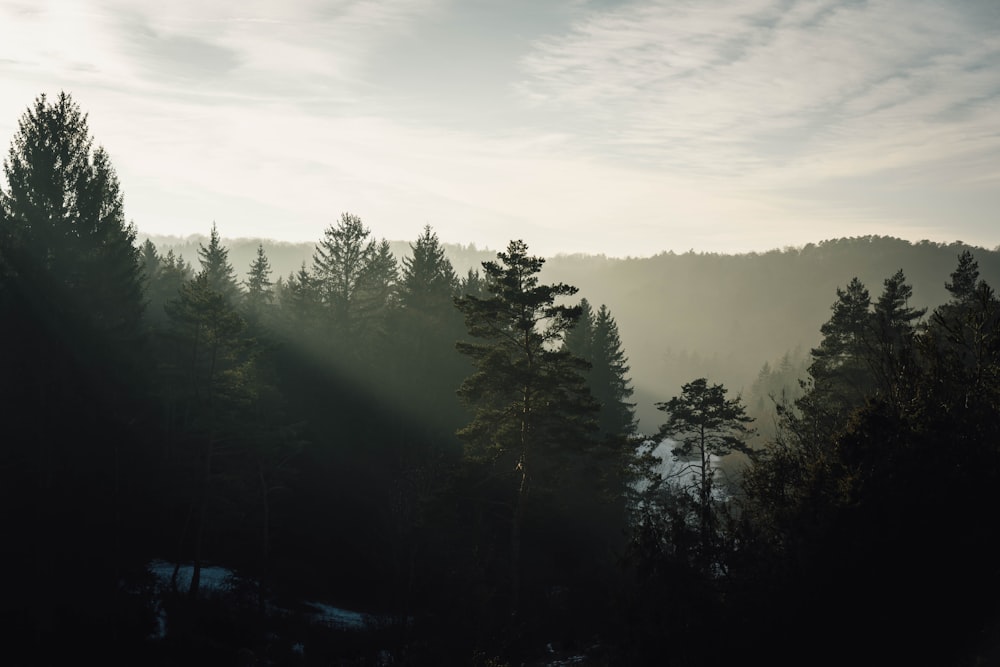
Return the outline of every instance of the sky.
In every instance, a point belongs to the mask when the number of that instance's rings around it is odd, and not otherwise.
[[[522,238],[534,254],[599,253],[614,256],[648,256],[662,251],[747,252],[869,234],[996,247],[1000,244],[1000,3],[996,0],[692,0],[688,1],[538,0],[0,0],[0,140],[5,156],[22,115],[38,95],[67,91],[87,114],[94,141],[107,150],[121,182],[127,216],[142,234],[207,234],[214,222],[222,236],[317,242],[343,211],[358,215],[379,239],[415,240],[426,224],[444,241],[497,249]]]

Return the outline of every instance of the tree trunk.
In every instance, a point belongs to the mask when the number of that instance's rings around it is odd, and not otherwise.
[[[214,435],[210,435],[205,458],[205,465],[203,471],[202,489],[198,512],[195,540],[192,577],[188,594],[192,599],[197,597],[200,586],[200,578],[202,566],[202,550],[207,521],[206,516],[207,512],[212,460],[214,449]]]
[[[524,503],[528,488],[528,479],[523,452],[518,467],[521,473],[521,477],[516,499],[511,529],[511,561],[510,565],[511,593],[511,617],[516,616],[519,611],[521,530],[524,511]]]
[[[270,520],[269,491],[262,465],[258,459],[258,475],[261,488],[263,507],[263,513],[261,563],[258,579],[258,611],[264,613],[265,601],[266,579],[268,567],[269,555],[269,524]]]

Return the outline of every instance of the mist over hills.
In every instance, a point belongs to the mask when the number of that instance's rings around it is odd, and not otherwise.
[[[558,255],[548,259],[541,274],[544,281],[568,283],[579,288],[578,296],[595,305],[606,304],[616,319],[630,366],[641,431],[652,434],[663,416],[653,405],[678,393],[682,383],[704,376],[746,396],[763,363],[773,363],[787,353],[801,359],[820,341],[819,327],[829,318],[837,287],[844,287],[855,275],[865,284],[874,300],[881,292],[884,280],[901,268],[914,289],[912,306],[932,308],[948,300],[944,285],[963,250],[971,250],[979,264],[981,277],[994,286],[1000,286],[1000,249],[990,250],[961,243],[912,242],[892,237],[870,236],[828,240],[800,247],[732,255],[689,251],[682,254],[669,252],[641,258],[613,258],[597,255]],[[287,276],[305,264],[311,266],[315,243],[291,243],[262,239],[224,239],[233,268],[242,276],[255,256],[258,244],[263,245],[273,269],[272,280]],[[444,243],[445,252],[460,276],[496,256],[495,250]],[[163,253],[171,250],[197,266],[199,244],[207,242],[207,236],[176,237],[148,236]],[[398,260],[411,253],[407,240],[390,242]]]

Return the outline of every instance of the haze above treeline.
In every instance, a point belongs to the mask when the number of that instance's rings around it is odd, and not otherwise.
[[[640,431],[654,433],[662,416],[652,405],[677,391],[691,377],[709,377],[743,394],[750,404],[769,401],[767,396],[754,395],[754,383],[765,363],[774,368],[786,354],[793,367],[804,370],[810,349],[820,341],[820,325],[827,320],[838,289],[857,276],[873,294],[880,293],[884,280],[901,268],[913,289],[912,307],[931,308],[947,299],[944,283],[962,250],[973,251],[983,277],[989,284],[1000,284],[1000,246],[991,250],[962,243],[914,242],[884,235],[820,240],[803,246],[737,254],[664,252],[648,257],[613,258],[601,255],[561,254],[548,258],[541,272],[542,280],[578,286],[577,298],[586,298],[593,306],[607,305],[617,322],[630,367]],[[222,238],[234,269],[243,279],[261,244],[271,262],[274,280],[311,265],[316,243],[252,238]],[[469,245],[441,243],[458,275],[481,269],[481,262],[496,259],[496,251]],[[208,234],[183,237],[140,234],[140,240],[150,239],[164,255],[169,250],[197,266],[197,248],[208,243]],[[396,259],[411,255],[410,241],[389,241]]]

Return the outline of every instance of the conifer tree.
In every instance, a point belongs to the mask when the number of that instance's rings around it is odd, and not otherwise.
[[[655,405],[667,414],[667,420],[660,428],[660,436],[672,439],[678,443],[671,453],[684,464],[684,470],[692,473],[688,488],[693,492],[698,520],[701,552],[700,556],[701,564],[707,567],[713,564],[713,545],[716,528],[713,493],[716,472],[712,458],[720,458],[735,452],[752,454],[746,442],[753,432],[749,425],[753,420],[747,415],[740,398],[726,399],[727,390],[720,384],[709,384],[704,377],[682,385],[682,394]]]
[[[425,312],[448,310],[452,309],[452,299],[458,290],[459,280],[436,235],[428,224],[414,244],[410,244],[412,257],[405,257],[402,262],[403,267],[400,288],[400,300],[403,307],[412,311]]]
[[[564,348],[574,355],[593,364],[593,344],[595,321],[594,312],[588,300],[584,297],[580,302],[580,316],[577,321],[566,333],[564,340]]]
[[[395,320],[396,330],[405,333],[397,338],[395,343],[400,360],[402,400],[410,402],[423,418],[417,422],[428,432],[437,431],[453,436],[460,420],[455,390],[469,370],[465,360],[455,354],[454,342],[464,335],[463,319],[452,301],[458,292],[459,281],[436,235],[428,225],[414,243],[410,244],[412,256],[403,258],[401,278],[399,284],[399,309]],[[435,434],[435,439],[443,441],[442,435]]]
[[[831,307],[831,319],[821,326],[822,341],[818,347],[811,350],[813,360],[808,369],[811,383],[806,392],[796,403],[812,440],[828,442],[834,430],[844,423],[844,419],[849,413],[862,404],[873,388],[872,372],[869,365],[871,333],[871,300],[868,291],[856,276],[849,283],[846,289],[837,288],[837,300]]]
[[[289,275],[281,295],[280,308],[293,336],[300,337],[311,335],[316,329],[321,307],[321,299],[316,281],[303,262],[299,270]]]
[[[187,443],[194,446],[187,457],[194,462],[189,513],[194,517],[192,558],[194,566],[189,592],[193,598],[198,594],[208,516],[212,503],[218,453],[222,443],[232,439],[232,434],[240,429],[242,408],[248,405],[254,388],[250,380],[253,365],[252,342],[244,336],[246,325],[227,296],[211,287],[212,273],[206,267],[179,290],[178,297],[165,308],[174,328],[174,348],[168,375],[176,382],[170,399],[180,404],[171,412],[185,417],[179,429],[188,436]],[[181,535],[182,544],[187,536]]]
[[[353,334],[356,330],[359,317],[358,307],[359,293],[365,278],[365,273],[377,251],[375,241],[370,238],[370,230],[363,225],[360,217],[344,212],[337,224],[328,226],[314,253],[312,274],[327,321],[332,331],[341,336]]]
[[[470,268],[465,276],[459,280],[458,294],[463,295],[470,295],[485,299],[488,295],[488,292],[485,280],[478,270]]]
[[[206,283],[208,288],[222,295],[230,304],[235,304],[240,297],[240,288],[235,276],[235,272],[228,258],[228,249],[222,245],[215,222],[213,223],[208,247],[199,244],[198,254],[202,272],[205,276]]]
[[[154,283],[160,273],[161,258],[155,246],[148,237],[143,243],[140,250],[140,261],[147,297],[149,291],[150,285]]]
[[[628,401],[633,393],[628,376],[629,369],[620,338],[616,322],[606,305],[601,305],[594,321],[592,368],[590,374],[590,386],[595,398],[601,407],[598,425],[600,433],[604,436],[616,437],[634,435],[636,427],[636,421],[634,411],[635,404]]]
[[[601,436],[615,438],[633,436],[635,429],[634,404],[627,402],[633,392],[627,376],[629,370],[616,323],[607,306],[602,304],[595,315],[587,299],[581,299],[581,316],[576,325],[566,333],[564,346],[571,353],[590,363],[590,369],[586,374],[588,387],[599,406],[598,428]]]
[[[913,290],[906,280],[902,269],[884,281],[884,290],[874,304],[872,323],[872,334],[870,366],[878,393],[891,402],[896,402],[900,397],[900,390],[905,389],[903,379],[907,370],[916,363],[914,355],[914,338],[917,332],[916,323],[925,314],[926,309],[910,308],[909,303]]]
[[[366,335],[368,345],[377,347],[386,334],[387,323],[391,312],[396,307],[398,274],[398,266],[388,241],[383,239],[373,246],[373,250],[364,265],[358,282],[357,317],[358,330]]]
[[[157,315],[165,315],[164,306],[178,296],[180,290],[183,285],[193,279],[194,273],[193,267],[171,249],[161,259],[158,272],[155,279],[150,287],[150,309]]]
[[[978,265],[969,251],[960,254],[957,268],[951,275],[951,281],[944,284],[952,296],[951,301],[936,308],[931,317],[922,350],[931,363],[931,367],[941,386],[960,386],[970,395],[993,391],[999,385],[1000,367],[1000,301],[992,287],[985,280],[979,279]]]
[[[131,426],[144,415],[146,398],[142,276],[134,228],[126,222],[118,180],[106,151],[93,145],[85,115],[66,92],[52,100],[40,95],[21,117],[3,168],[6,183],[0,189],[0,364],[0,398],[5,408],[5,439],[0,451],[0,505],[28,508],[30,512],[8,512],[3,547],[6,568],[31,586],[14,585],[5,592],[5,617],[35,645],[28,649],[39,657],[54,644],[92,635],[110,637],[119,621],[121,581],[131,563],[122,546],[130,510],[123,487],[142,452]],[[56,619],[75,618],[73,629]],[[78,576],[81,566],[89,575]]]
[[[121,351],[123,343],[136,344],[140,337],[140,322],[143,310],[141,273],[133,226],[125,222],[119,182],[105,150],[99,147],[94,150],[85,116],[67,93],[61,93],[52,104],[42,94],[22,117],[4,166],[7,192],[0,192],[0,204],[4,211],[7,262],[26,288],[37,292],[32,299],[36,307],[53,307],[58,313],[61,328],[84,327],[74,333],[105,349]]]
[[[510,607],[517,614],[520,594],[520,557],[522,528],[528,495],[533,485],[545,485],[560,451],[586,449],[591,430],[594,405],[581,375],[587,364],[561,348],[564,336],[580,317],[581,308],[556,303],[559,298],[573,295],[577,288],[561,283],[550,285],[540,284],[538,275],[544,259],[528,255],[526,244],[518,239],[497,255],[498,262],[483,262],[488,298],[466,295],[455,300],[465,319],[468,332],[477,342],[458,342],[458,350],[471,358],[476,371],[463,382],[458,394],[474,411],[473,420],[459,432],[471,457],[490,460],[511,478],[513,492],[510,543]]]
[[[270,264],[262,245],[259,243],[256,256],[252,262],[245,282],[246,286],[246,293],[244,301],[244,309],[253,321],[258,321],[273,303],[274,297],[273,283],[270,279],[271,269]]]
[[[979,273],[978,264],[969,250],[965,250],[959,255],[958,266],[951,274],[951,281],[945,283],[945,287],[951,295],[953,303],[960,304],[972,299],[978,284]]]

